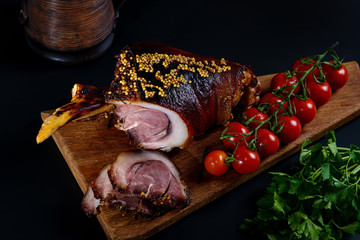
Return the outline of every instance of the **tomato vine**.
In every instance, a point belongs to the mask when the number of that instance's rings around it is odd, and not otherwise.
[[[266,128],[277,137],[279,137],[282,144],[287,144],[296,139],[301,134],[302,126],[299,120],[296,116],[300,116],[302,124],[307,124],[315,117],[316,107],[310,106],[312,112],[310,117],[305,116],[307,109],[303,109],[306,100],[310,98],[315,101],[308,100],[307,104],[314,102],[318,106],[325,104],[330,98],[329,94],[323,98],[319,98],[320,92],[320,84],[327,84],[326,79],[330,74],[322,71],[322,66],[326,64],[335,69],[341,67],[345,68],[334,49],[339,44],[336,43],[321,54],[298,59],[291,67],[292,71],[288,71],[275,75],[272,80],[277,82],[272,84],[272,91],[264,95],[257,107],[258,113],[253,109],[251,114],[247,114],[243,113],[240,125],[242,126],[238,132],[232,130],[232,126],[235,122],[230,123],[224,130],[221,135],[220,139],[228,149],[232,150],[225,159],[225,164],[228,166],[235,161],[239,161],[237,155],[237,149],[245,144],[248,150],[257,152],[265,144],[259,144],[258,130]],[[333,61],[324,61],[324,58],[330,53],[334,59]],[[275,143],[273,148],[277,150],[278,148]],[[342,79],[341,86],[343,86],[344,79]],[[335,81],[339,80],[335,76]],[[260,114],[267,114],[263,116],[260,116]],[[295,98],[300,101],[294,101]],[[292,136],[284,136],[288,134]]]

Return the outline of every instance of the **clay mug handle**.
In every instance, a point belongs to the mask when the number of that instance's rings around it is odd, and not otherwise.
[[[122,7],[126,0],[112,0],[113,4],[114,12],[114,19],[113,32],[116,32],[117,24],[119,16],[119,11],[121,7]]]
[[[20,24],[24,25],[25,24],[28,22],[27,5],[27,0],[23,0],[22,3],[22,4],[19,14],[19,20]]]

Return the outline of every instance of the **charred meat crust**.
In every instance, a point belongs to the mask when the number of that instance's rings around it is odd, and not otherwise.
[[[82,120],[94,118],[103,115],[107,115],[113,110],[114,106],[110,104],[106,104],[104,95],[108,88],[109,87],[96,87],[89,85],[75,84],[72,90],[72,97],[71,102],[67,104],[60,107],[56,109],[54,113],[45,119],[38,134],[36,138],[37,143],[41,143],[49,137],[56,131],[63,126],[69,122],[73,120]]]
[[[186,134],[186,139],[176,142],[173,146],[161,145],[166,143],[162,142],[144,148],[170,151],[174,147],[183,147],[195,136],[199,136],[212,126],[224,124],[231,119],[231,113],[235,105],[245,108],[259,101],[260,84],[255,77],[251,68],[235,63],[190,53],[158,43],[148,42],[137,42],[125,47],[118,56],[115,72],[115,78],[112,82],[110,87],[96,87],[88,85],[76,84],[73,89],[73,97],[71,102],[59,108],[49,117],[45,120],[36,139],[38,143],[42,142],[58,129],[72,120],[78,121],[91,119],[103,115],[111,114],[115,106],[121,103],[135,103],[139,104],[148,103],[154,106],[158,106],[174,114],[173,119],[180,120]]]
[[[104,96],[107,91],[110,87],[98,87],[90,85],[76,84],[76,87],[73,88],[72,99],[81,99],[81,102],[71,102],[63,107],[61,110],[56,112],[56,116],[60,116],[63,112],[67,111],[71,111],[74,118],[79,117],[88,113],[102,106],[106,105]]]
[[[118,56],[118,60],[115,72],[116,78],[112,83],[108,92],[105,97],[106,102],[127,101],[136,102],[140,102],[144,101],[162,106],[178,113],[185,122],[187,126],[190,137],[203,134],[207,129],[214,125],[224,124],[230,119],[232,110],[239,102],[244,92],[247,100],[255,99],[254,95],[258,94],[259,88],[254,83],[256,79],[250,67],[245,66],[227,61],[190,53],[158,43],[148,42],[139,42],[126,46]],[[156,79],[155,72],[159,71],[164,75],[172,68],[180,63],[174,61],[168,64],[168,68],[164,67],[161,60],[157,63],[153,65],[154,70],[152,73],[139,71],[139,65],[135,59],[143,53],[156,54],[180,55],[190,58],[194,58],[198,61],[213,63],[219,66],[229,66],[230,70],[220,72],[210,73],[208,77],[204,77],[197,71],[185,71],[179,70],[178,75],[181,74],[186,80],[185,84],[180,83],[180,87],[175,87],[163,88],[166,97],[155,95],[154,97],[146,98],[146,93],[141,87],[139,82],[136,82],[137,86],[135,91],[130,91],[125,93],[122,89],[121,78],[126,78],[129,76],[124,76],[124,67],[121,72],[120,70],[124,56],[128,67],[136,71],[138,77],[143,77],[151,84],[159,86],[159,81]],[[247,106],[255,102],[244,100],[240,104]],[[125,72],[131,70],[125,68]]]

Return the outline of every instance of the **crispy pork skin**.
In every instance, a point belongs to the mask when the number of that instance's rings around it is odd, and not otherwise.
[[[224,124],[232,119],[232,110],[236,107],[241,110],[258,103],[261,86],[250,67],[224,60],[190,53],[158,43],[150,42],[136,42],[123,48],[117,58],[117,62],[115,70],[115,78],[109,87],[98,87],[87,85],[75,84],[71,102],[59,108],[49,117],[45,120],[37,137],[37,143],[42,142],[58,129],[70,121],[89,119],[104,114],[111,114],[115,111],[119,118],[117,127],[127,133],[130,139],[142,149],[169,151],[176,147],[183,148],[192,138],[203,134],[211,127]]]
[[[117,108],[115,112],[119,117],[119,128],[127,132],[130,138],[143,149],[157,149],[168,151],[175,147],[182,147],[195,136],[201,135],[212,126],[224,124],[232,117],[232,110],[239,102],[243,108],[250,106],[258,101],[261,87],[250,67],[227,61],[190,53],[158,43],[148,42],[137,42],[124,48],[119,55],[115,71],[115,78],[105,96],[106,102],[114,104]]]
[[[189,190],[180,178],[180,174],[175,165],[162,153],[149,151],[141,151],[139,152],[127,152],[121,153],[113,164],[107,166],[100,172],[95,181],[90,184],[82,202],[82,208],[87,215],[97,215],[100,211],[100,206],[106,206],[112,208],[118,208],[148,217],[156,217],[161,215],[170,209],[186,207],[189,203]]]

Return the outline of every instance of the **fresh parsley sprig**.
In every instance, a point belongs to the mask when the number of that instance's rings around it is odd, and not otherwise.
[[[335,135],[333,131],[326,135],[327,139],[327,147],[320,144],[309,145],[310,141],[305,141],[302,146],[299,163],[294,169],[294,173],[290,174],[278,172],[273,174],[272,181],[265,194],[258,202],[258,212],[256,218],[248,219],[239,228],[248,230],[254,234],[261,234],[267,239],[286,240],[297,239],[312,240],[341,239],[344,233],[354,234],[360,231],[360,152],[359,147],[352,145],[348,148],[337,147]]]

